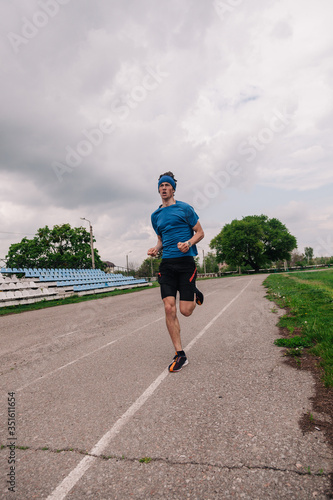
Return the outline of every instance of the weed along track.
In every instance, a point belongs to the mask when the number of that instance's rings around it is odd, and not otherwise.
[[[274,275],[268,277],[264,283],[267,288],[267,297],[286,310],[286,314],[279,318],[278,324],[282,337],[275,340],[275,344],[285,349],[283,353],[286,362],[298,369],[309,370],[313,375],[315,383],[315,395],[311,398],[312,406],[312,411],[304,414],[299,423],[303,432],[324,432],[328,442],[333,450],[333,269],[327,271]],[[331,478],[333,492],[333,475]]]
[[[322,272],[300,273],[271,276],[264,282],[268,289],[268,297],[277,303],[280,307],[287,308],[288,313],[280,318],[278,325],[285,330],[287,336],[283,340],[285,347],[308,349],[311,354],[320,358],[320,365],[323,370],[323,381],[325,386],[333,388],[333,269]],[[295,336],[296,332],[300,332],[300,336]]]

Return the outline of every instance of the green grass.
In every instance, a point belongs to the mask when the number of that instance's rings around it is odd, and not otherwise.
[[[0,308],[0,316],[11,314],[17,314],[23,312],[42,309],[52,307],[88,301],[101,299],[107,297],[126,294],[137,292],[149,289],[153,287],[159,286],[157,282],[153,282],[152,285],[143,287],[123,290],[120,289],[109,292],[104,293],[80,296],[75,294],[67,298],[63,299],[59,299],[46,301],[46,300],[30,304],[20,305],[5,307]]]
[[[269,276],[264,283],[268,290],[267,297],[283,308],[287,308],[288,313],[281,317],[278,323],[278,326],[288,329],[289,337],[278,340],[274,343],[290,348],[294,356],[297,349],[301,353],[305,348],[316,356],[320,357],[323,370],[323,381],[327,387],[333,387],[333,270],[312,272],[301,272],[290,274],[277,274]]]
[[[294,349],[300,348],[298,349],[302,348],[313,347],[314,343],[313,341],[305,337],[301,337],[297,335],[296,336],[289,338],[283,338],[277,339],[274,343],[279,346],[283,347],[296,348]]]

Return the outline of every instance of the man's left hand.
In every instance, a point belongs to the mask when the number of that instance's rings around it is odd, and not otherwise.
[[[187,243],[188,242],[179,242],[177,245],[178,248],[181,252],[186,253],[189,251],[189,247]]]

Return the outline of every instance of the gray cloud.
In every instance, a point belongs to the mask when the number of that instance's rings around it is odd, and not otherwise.
[[[80,216],[91,217],[102,256],[116,262],[124,256],[124,246],[133,248],[133,260],[141,262],[155,238],[150,226],[150,213],[158,206],[157,179],[161,172],[172,169],[179,180],[177,197],[194,204],[198,192],[207,200],[202,212],[202,224],[210,228],[204,245],[208,248],[209,238],[236,215],[234,200],[236,196],[244,216],[256,188],[280,189],[281,194],[295,189],[304,194],[303,203],[307,206],[306,192],[315,190],[319,199],[327,184],[331,183],[332,85],[331,51],[333,41],[329,21],[333,8],[330,1],[323,0],[321,8],[297,0],[242,2],[221,15],[213,2],[171,0],[167,3],[150,0],[107,1],[43,0],[28,3],[22,1],[4,4],[0,25],[3,44],[0,50],[2,82],[0,128],[2,194],[0,210],[4,221],[0,241],[0,257],[5,255],[12,240],[6,232],[33,233],[41,226],[64,222],[81,225]],[[278,204],[276,190],[257,209],[262,213],[274,211]],[[316,240],[317,225],[303,209],[309,239]],[[277,109],[282,114],[290,108],[292,117],[284,128],[274,117]],[[239,164],[238,174],[230,173],[230,164]]]

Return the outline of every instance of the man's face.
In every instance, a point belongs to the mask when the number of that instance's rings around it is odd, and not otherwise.
[[[162,199],[170,199],[172,196],[173,198],[174,190],[172,186],[172,185],[166,182],[162,182],[159,188],[159,192]]]

